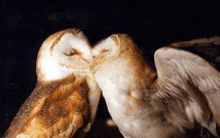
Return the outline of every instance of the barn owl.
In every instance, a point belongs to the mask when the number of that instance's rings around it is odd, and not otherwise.
[[[104,97],[110,114],[123,136],[127,138],[174,138],[178,137],[202,136],[203,129],[208,130],[209,134],[217,137],[217,124],[220,125],[220,73],[212,65],[202,58],[192,53],[177,48],[165,47],[158,49],[154,54],[155,67],[150,66],[144,59],[142,53],[138,48],[132,38],[124,34],[115,34],[103,40],[96,45],[92,51],[93,56],[93,60],[90,66],[91,71],[95,79],[103,92]],[[220,40],[217,36],[216,39]]]
[[[83,32],[77,29],[68,29],[56,33],[48,37],[43,43],[39,51],[36,64],[37,80],[36,87],[21,107],[15,118],[13,120],[5,134],[5,138],[27,138],[70,137],[75,136],[76,132],[82,135],[90,130],[91,125],[94,121],[101,91],[91,75],[89,69],[89,65],[92,59],[91,49],[87,39]]]

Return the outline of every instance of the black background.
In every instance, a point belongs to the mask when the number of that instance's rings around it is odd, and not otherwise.
[[[0,123],[0,136],[2,136],[21,105],[30,94],[35,87],[36,81],[35,65],[37,54],[42,42],[51,34],[64,29],[71,28],[79,28],[87,35],[92,45],[114,33],[126,33],[133,37],[138,45],[145,51],[158,48],[175,41],[179,41],[188,40],[201,37],[207,37],[216,35],[220,36],[220,1],[216,0],[202,1],[198,2],[194,1],[177,1],[179,2],[153,0],[151,1],[136,1],[102,0],[95,1],[71,0],[50,0],[46,1],[34,0],[1,0],[0,45],[1,51],[0,55],[1,75],[1,95],[0,102],[1,106]],[[90,137],[106,137],[114,135],[114,137],[120,137],[117,133],[115,129],[111,128],[105,126],[105,120],[108,116],[103,98],[99,107],[95,129],[93,129]]]

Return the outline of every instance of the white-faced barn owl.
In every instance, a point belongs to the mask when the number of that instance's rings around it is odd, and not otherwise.
[[[77,29],[68,29],[56,33],[48,37],[43,43],[38,54],[36,67],[37,75],[37,83],[35,89],[21,107],[15,118],[13,120],[5,134],[5,138],[39,138],[72,137],[78,134],[83,134],[90,130],[91,125],[94,121],[101,91],[97,84],[95,82],[90,74],[89,67],[90,62],[92,59],[91,48],[83,32]]]
[[[212,65],[202,58],[194,54],[177,48],[167,47],[161,48],[156,51],[154,55],[155,67],[149,65],[144,59],[142,54],[135,43],[129,36],[122,34],[111,35],[111,36],[97,44],[92,51],[94,58],[90,67],[95,79],[102,90],[110,115],[124,137],[131,138],[169,138],[192,137],[205,137],[210,134],[217,137],[217,131],[220,120],[220,73]],[[220,40],[217,36],[216,39]]]

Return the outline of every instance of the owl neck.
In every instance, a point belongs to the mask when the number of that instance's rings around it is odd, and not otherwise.
[[[107,64],[103,66],[96,71],[94,76],[96,80],[103,92],[103,95],[107,97],[113,97],[117,98],[118,95],[132,95],[133,90],[141,90],[138,94],[135,91],[135,98],[138,98],[137,95],[141,96],[141,91],[150,86],[154,83],[156,76],[156,74],[153,68],[148,65],[142,65],[142,69],[138,66],[132,65],[128,62],[124,60],[120,60],[122,61],[113,62],[109,64]],[[108,91],[113,90],[110,92]]]

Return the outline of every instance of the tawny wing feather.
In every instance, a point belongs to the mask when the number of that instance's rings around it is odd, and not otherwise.
[[[205,38],[206,37],[202,38],[196,39],[188,41],[176,42],[170,44],[170,46],[176,47],[180,48],[178,47],[188,47],[197,46],[194,48],[199,47],[209,47],[211,45],[219,45],[220,43],[220,37],[214,36],[213,37]]]
[[[204,58],[205,58],[214,64],[215,64],[216,68],[217,66],[219,70],[220,68],[220,37],[214,36],[213,37],[205,38],[207,37],[196,39],[194,39],[189,41],[185,41],[175,42],[168,45],[170,47],[174,47],[186,50],[194,53],[199,55]]]
[[[14,119],[6,133],[5,138],[12,138],[20,136],[23,137],[39,138],[40,137],[44,138],[45,137],[71,137],[81,128],[85,127],[90,121],[90,112],[88,98],[88,93],[90,90],[87,83],[86,79],[78,78],[73,77],[75,76],[71,76],[61,81],[57,81],[46,84],[37,84],[36,88],[22,106]]]

